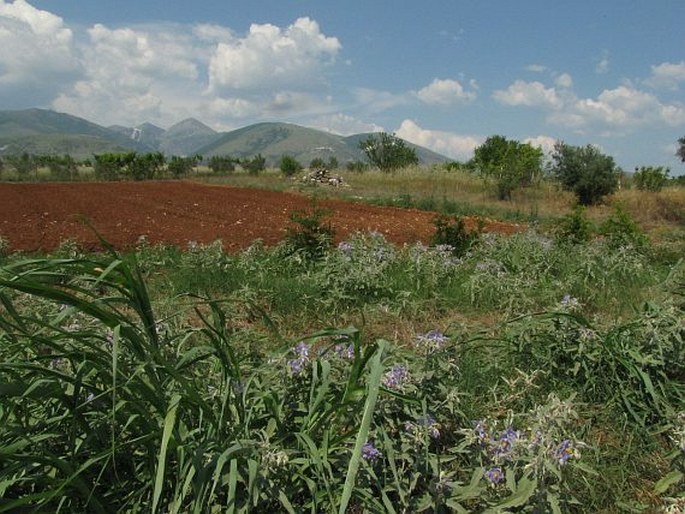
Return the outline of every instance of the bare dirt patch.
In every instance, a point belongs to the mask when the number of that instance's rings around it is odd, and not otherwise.
[[[0,184],[0,236],[8,240],[11,251],[53,251],[63,240],[72,239],[88,249],[99,249],[98,238],[82,220],[87,220],[117,249],[126,249],[135,245],[140,236],[146,236],[152,244],[161,243],[185,246],[190,240],[206,244],[221,238],[227,251],[236,251],[261,238],[268,246],[283,240],[287,227],[291,226],[290,213],[311,208],[311,200],[303,195],[184,182],[113,182],[108,183],[78,183]],[[357,231],[378,231],[394,243],[428,242],[434,231],[434,213],[410,209],[376,207],[360,203],[326,200],[318,204],[332,213],[326,220],[331,222],[339,240]],[[486,231],[510,233],[522,229],[517,225],[485,220]],[[467,220],[467,225],[474,226],[474,220]]]

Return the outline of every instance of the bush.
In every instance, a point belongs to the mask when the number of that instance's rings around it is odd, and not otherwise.
[[[648,166],[643,166],[638,169],[636,168],[635,174],[633,176],[633,181],[638,189],[656,192],[660,191],[668,183],[668,176],[670,172],[669,168]]]
[[[449,246],[453,254],[458,257],[464,255],[478,240],[482,231],[482,225],[475,230],[471,231],[467,231],[463,218],[456,216],[438,215],[433,221],[435,228],[435,232],[432,238],[432,244],[437,246],[442,245]]]
[[[330,213],[314,204],[310,211],[297,211],[292,213],[290,217],[291,221],[297,225],[297,227],[290,227],[287,231],[285,241],[289,252],[303,254],[307,260],[316,260],[322,258],[330,248],[332,244],[334,236],[334,231],[330,223],[325,224],[321,221]]]
[[[294,175],[302,170],[302,166],[294,157],[287,155],[282,155],[280,162],[279,167],[281,171],[284,175],[289,177]]]
[[[215,173],[219,174],[224,173],[232,173],[235,169],[235,159],[229,156],[221,156],[215,155],[210,158],[208,165],[211,170]]]
[[[575,193],[581,205],[592,205],[598,203],[604,196],[614,192],[618,186],[618,178],[620,172],[616,166],[612,157],[604,155],[596,148],[590,145],[583,147],[571,146],[560,142],[555,145],[555,149],[552,156],[553,160],[552,172],[560,182],[565,189]]]
[[[600,232],[606,237],[610,245],[615,248],[623,246],[631,246],[637,249],[641,249],[647,246],[648,242],[647,238],[637,223],[632,219],[628,213],[619,206],[615,206],[612,215],[604,222],[600,228]]]
[[[592,225],[588,218],[584,207],[579,205],[574,210],[572,213],[562,218],[556,228],[555,234],[558,241],[563,242],[567,242],[573,244],[580,244],[588,242],[592,236]]]
[[[168,162],[167,169],[171,174],[175,178],[179,178],[188,175],[193,169],[197,162],[197,157],[186,157],[172,156]]]
[[[247,170],[250,175],[256,175],[260,172],[265,170],[266,160],[261,154],[258,154],[251,159],[242,162],[242,166]]]

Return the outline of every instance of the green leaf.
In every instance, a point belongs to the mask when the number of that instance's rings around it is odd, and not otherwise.
[[[660,494],[665,493],[672,485],[676,484],[682,480],[685,475],[681,471],[674,470],[669,473],[659,480],[655,485],[655,491]]]
[[[383,369],[381,361],[382,356],[385,346],[385,342],[381,340],[371,361],[370,373],[368,381],[368,392],[364,407],[362,419],[349,465],[338,512],[344,514],[350,501],[355,484],[362,454],[362,447],[367,441],[370,427],[380,386],[381,376]]]
[[[537,479],[530,480],[528,477],[522,477],[518,482],[516,491],[493,509],[489,510],[485,512],[497,512],[498,510],[525,505],[534,493],[537,487]]]
[[[157,512],[162,491],[164,484],[165,469],[167,448],[176,420],[176,414],[181,399],[181,395],[175,394],[172,398],[169,405],[165,419],[162,438],[158,460],[153,498],[152,513]]]

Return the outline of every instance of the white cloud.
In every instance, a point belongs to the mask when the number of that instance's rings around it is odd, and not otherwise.
[[[334,113],[336,114],[326,115],[319,118],[312,123],[312,126],[329,132],[346,136],[360,133],[375,132],[381,132],[386,130],[383,127],[373,123],[364,122],[353,117],[342,113]]]
[[[578,99],[572,107],[572,111],[580,116],[585,124],[595,123],[609,126],[620,130],[653,123],[664,123],[675,126],[685,123],[685,110],[683,106],[662,104],[656,96],[636,89],[630,86],[620,86],[617,88],[603,91],[596,99]]]
[[[473,92],[464,90],[463,86],[458,80],[448,79],[439,79],[435,78],[432,83],[418,91],[416,95],[420,100],[428,104],[446,106],[461,103],[467,103],[473,101],[477,95]]]
[[[537,64],[531,64],[527,66],[524,68],[528,71],[535,73],[542,73],[546,71],[547,67],[543,65]]]
[[[74,53],[72,31],[65,26],[61,18],[46,11],[38,10],[23,0],[7,3],[0,0],[0,97],[17,102],[43,102],[47,101],[59,91],[64,80],[76,77],[80,71],[79,63]]]
[[[399,94],[367,88],[356,88],[353,92],[354,98],[359,105],[368,112],[373,113],[377,113],[409,103],[410,96],[403,94]]]
[[[608,50],[603,50],[600,58],[597,62],[595,66],[595,73],[600,74],[606,74],[609,70],[610,65],[609,56],[610,55]]]
[[[209,83],[211,91],[219,91],[234,89],[278,89],[284,87],[301,86],[318,82],[325,64],[333,62],[341,47],[339,39],[323,35],[317,22],[306,17],[298,19],[285,29],[269,24],[252,24],[245,38],[240,38],[218,44],[209,64]]]
[[[554,149],[554,147],[558,140],[550,136],[543,135],[539,135],[535,137],[524,138],[523,142],[532,145],[530,146],[541,148],[545,154],[550,155]]]
[[[203,47],[186,27],[153,26],[142,28],[125,28],[111,29],[97,23],[88,31],[89,41],[83,52],[85,76],[53,101],[53,105],[56,109],[102,121],[134,124],[144,120],[173,122],[171,111],[186,112],[200,101],[202,87],[199,82]],[[208,54],[207,44],[203,53]]]
[[[680,103],[664,103],[654,95],[636,88],[630,82],[612,89],[605,89],[595,98],[580,98],[572,91],[573,81],[570,75],[565,73],[556,77],[555,83],[558,88],[545,86],[542,82],[526,82],[518,79],[506,89],[495,91],[493,96],[498,102],[508,105],[542,108],[548,112],[547,119],[551,123],[579,130],[594,128],[602,130],[605,135],[620,133],[625,134],[641,126],[658,125],[679,126],[685,124],[685,106]],[[670,69],[664,75],[672,77],[679,75]]]
[[[678,63],[671,63],[665,62],[651,67],[651,76],[644,82],[647,84],[655,88],[660,88],[674,90],[678,90],[679,85],[681,82],[685,82],[685,61],[681,61]]]
[[[471,158],[476,147],[483,143],[484,138],[475,136],[465,135],[461,135],[449,132],[432,130],[422,128],[412,120],[406,119],[401,123],[400,128],[396,131],[396,135],[410,142],[432,150],[436,152],[455,159],[466,160]]]
[[[499,90],[494,92],[493,96],[498,102],[513,106],[522,106],[551,108],[555,109],[559,108],[564,104],[557,91],[553,88],[546,88],[540,81],[527,82],[518,79],[505,90]]]
[[[573,80],[570,74],[566,73],[562,73],[562,74],[557,77],[556,76],[555,83],[558,87],[563,88],[570,89],[573,85]]]

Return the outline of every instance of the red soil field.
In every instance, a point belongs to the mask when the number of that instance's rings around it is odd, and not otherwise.
[[[270,246],[282,240],[288,227],[294,225],[290,220],[291,212],[310,210],[311,200],[304,195],[220,186],[213,186],[190,182],[168,182],[44,183],[28,184],[0,183],[0,237],[7,239],[11,251],[37,252],[55,250],[63,240],[73,239],[86,249],[100,249],[96,235],[82,220],[86,220],[117,249],[131,248],[143,234],[151,244],[162,243],[185,247],[189,241],[209,243],[221,238],[226,251],[236,251],[245,248],[258,237]],[[410,209],[389,208],[336,200],[325,200],[318,204],[331,213],[324,221],[332,223],[338,241],[355,232],[378,231],[395,244],[421,242],[428,243],[434,231],[434,213]],[[509,233],[520,230],[520,226],[486,220],[485,231]],[[475,226],[474,220],[467,220],[467,226]]]

